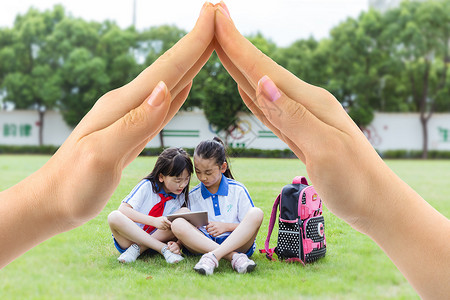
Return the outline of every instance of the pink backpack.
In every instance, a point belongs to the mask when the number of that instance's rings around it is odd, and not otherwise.
[[[265,243],[265,249],[260,250],[261,253],[266,253],[266,257],[271,260],[276,260],[272,257],[274,252],[277,255],[279,260],[290,262],[298,261],[303,264],[313,262],[320,258],[325,256],[326,250],[324,219],[322,215],[322,202],[320,198],[313,187],[309,185],[305,177],[298,176],[293,179],[293,183],[283,187],[282,191],[275,200],[272,211],[268,230],[268,234]],[[275,221],[278,205],[280,209],[279,220],[278,219],[279,228],[277,246],[274,248],[269,248],[269,244]]]

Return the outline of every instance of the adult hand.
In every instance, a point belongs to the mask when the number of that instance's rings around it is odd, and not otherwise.
[[[371,174],[364,176],[355,176],[363,169],[374,170],[375,175],[379,171],[380,159],[370,144],[339,103],[328,91],[304,82],[263,54],[238,32],[223,6],[219,6],[216,18],[216,51],[222,63],[238,84],[239,91],[245,103],[253,113],[257,117],[293,150],[296,155],[305,163],[309,177],[331,211],[348,222],[358,230],[365,231],[367,226],[366,221],[372,212],[372,208],[364,198],[357,196],[367,188],[366,178],[376,176]]]
[[[450,288],[446,281],[450,267],[450,245],[446,239],[435,239],[435,229],[439,228],[441,236],[450,236],[450,221],[435,210],[389,169],[339,103],[330,93],[323,89],[304,82],[277,64],[257,49],[236,30],[225,5],[221,2],[217,7],[215,23],[216,51],[222,63],[238,84],[241,97],[252,112],[256,116],[294,151],[297,156],[304,162],[310,179],[329,210],[358,230],[367,234],[379,244],[422,297],[430,297],[436,299],[445,298],[450,292]]]
[[[0,267],[4,266],[16,257],[49,237],[80,225],[97,215],[103,208],[119,183],[123,169],[138,155],[149,141],[168,123],[184,102],[188,94],[194,77],[207,61],[213,50],[212,40],[214,35],[214,7],[209,3],[205,3],[194,29],[131,82],[102,96],[74,130],[57,152],[41,169],[12,188],[0,193],[0,234],[3,246],[0,256]]]

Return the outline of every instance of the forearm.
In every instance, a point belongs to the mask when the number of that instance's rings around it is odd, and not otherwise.
[[[131,207],[124,205],[126,204],[121,204],[120,208],[119,206],[119,211],[120,211],[126,216],[132,220],[132,221],[147,225],[155,226],[155,218],[144,214],[139,212],[135,210]]]
[[[450,221],[438,212],[411,188],[393,173],[393,171],[383,175],[383,182],[378,189],[384,198],[370,199],[378,204],[374,208],[372,222],[367,233],[385,252],[416,290],[422,298],[442,299],[450,295],[450,287],[448,283],[450,267],[450,244],[448,240],[450,233]]]
[[[52,182],[51,178],[45,178],[49,180],[42,180],[42,176],[46,176],[44,172],[39,172],[32,175],[16,185],[0,193],[0,238],[2,245],[0,252],[0,268],[2,268],[19,256],[40,243],[57,234],[72,229],[64,221],[59,208],[57,204],[58,200],[56,194],[52,189]]]

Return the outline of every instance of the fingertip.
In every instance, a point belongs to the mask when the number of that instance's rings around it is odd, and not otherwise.
[[[227,19],[231,21],[231,18],[229,12],[227,8],[225,10],[224,6],[220,5],[222,4],[220,2],[217,6],[216,4],[216,10],[221,14],[227,18]]]
[[[230,12],[228,8],[224,2],[222,1],[221,1],[214,6],[226,17],[230,20],[231,20]]]
[[[200,16],[202,16],[205,11],[206,8],[208,4],[208,2],[205,2],[202,7],[200,12]]]
[[[266,75],[265,75],[258,81],[257,96],[263,94],[269,101],[273,102],[277,100],[281,97],[281,94],[278,88],[274,82]]]
[[[203,4],[200,14],[201,17],[210,7],[214,7],[214,5],[208,1],[207,1]]]
[[[196,32],[197,37],[202,40],[203,40],[209,44],[214,36],[214,28],[215,10],[214,5],[209,2],[205,2],[202,7],[200,14],[193,29],[189,35],[193,32]]]
[[[162,81],[160,81],[153,90],[148,99],[148,104],[153,107],[159,107],[164,101],[167,97],[165,96],[168,94],[168,90],[166,84]]]
[[[220,1],[219,4],[221,6],[225,9],[228,14],[229,17],[230,15],[230,14],[229,10],[227,6],[224,2],[225,1]]]

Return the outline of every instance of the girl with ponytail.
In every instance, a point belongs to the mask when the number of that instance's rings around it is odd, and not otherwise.
[[[255,240],[263,219],[263,213],[261,209],[255,207],[249,193],[243,184],[235,180],[231,172],[224,143],[217,137],[211,140],[202,141],[196,148],[194,154],[194,167],[196,175],[200,182],[189,194],[188,208],[192,211],[208,211],[209,224],[203,227],[196,228],[183,218],[175,219],[172,223],[172,232],[183,245],[185,254],[204,254],[193,269],[199,273],[205,275],[211,275],[223,257],[230,261],[233,269],[240,273],[252,272],[256,266],[255,262],[249,258],[253,253],[256,247]]]

